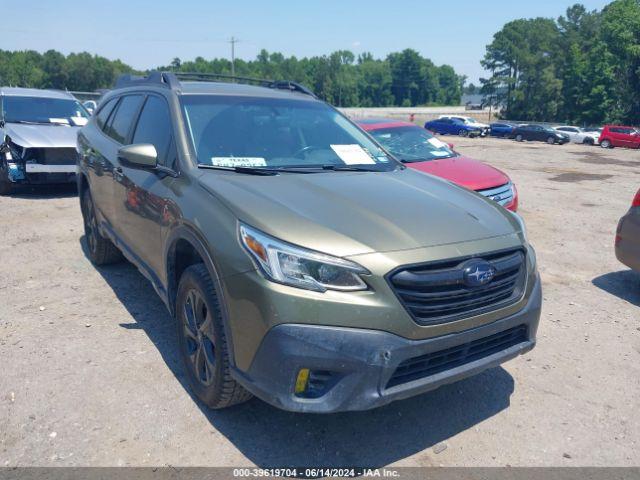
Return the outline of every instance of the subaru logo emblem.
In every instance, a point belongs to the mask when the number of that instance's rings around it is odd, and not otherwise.
[[[494,267],[489,263],[483,260],[473,260],[466,265],[463,270],[463,277],[465,285],[469,287],[478,287],[483,286],[491,282],[495,275],[496,271]]]

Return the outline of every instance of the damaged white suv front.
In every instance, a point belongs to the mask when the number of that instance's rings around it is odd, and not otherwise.
[[[86,110],[70,93],[62,91],[2,87],[0,93],[0,195],[10,194],[16,184],[55,184],[75,182],[77,160],[76,139],[79,128],[86,124],[89,114]]]

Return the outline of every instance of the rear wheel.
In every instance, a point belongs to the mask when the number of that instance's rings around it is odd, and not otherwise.
[[[605,139],[601,141],[601,147],[607,149],[612,148],[612,145],[610,141],[611,140]]]
[[[96,265],[104,265],[118,262],[122,259],[122,255],[118,248],[108,239],[102,236],[99,231],[95,208],[89,188],[86,188],[82,194],[81,203],[81,207],[84,223],[85,237],[90,259]]]
[[[515,138],[517,140],[515,141],[521,142],[523,141],[523,137],[522,134],[517,134]]]
[[[556,141],[554,137],[550,136],[546,139],[546,142],[551,145],[554,144],[555,144]]]
[[[594,139],[590,137],[585,137],[583,141],[583,144],[590,145],[594,145]]]
[[[196,396],[208,406],[214,409],[225,408],[248,400],[253,396],[232,378],[230,371],[229,351],[224,328],[222,310],[213,282],[204,264],[200,263],[188,267],[184,272],[179,283],[176,300],[176,322],[180,352],[185,365],[190,383]]]
[[[467,137],[468,135],[468,131],[463,129],[460,129],[458,133],[459,136],[462,137]]]

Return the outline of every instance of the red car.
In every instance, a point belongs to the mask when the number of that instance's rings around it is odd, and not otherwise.
[[[506,208],[515,212],[518,206],[518,195],[515,186],[504,172],[476,160],[460,155],[452,149],[452,145],[444,143],[419,126],[411,123],[387,119],[358,119],[358,124],[398,159],[411,168],[440,177],[477,192],[495,201]]]
[[[620,219],[616,233],[615,244],[615,252],[619,261],[640,273],[640,189],[632,202],[630,210]]]
[[[640,131],[634,127],[624,126],[606,125],[601,134],[599,140],[601,147],[606,148],[620,147],[629,148],[640,148]]]

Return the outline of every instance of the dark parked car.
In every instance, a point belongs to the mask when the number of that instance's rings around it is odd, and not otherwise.
[[[506,123],[492,123],[490,126],[490,136],[498,137],[507,138],[511,137],[516,127],[514,125]]]
[[[640,189],[633,199],[631,207],[627,213],[620,219],[616,234],[615,245],[615,250],[618,260],[629,267],[640,272]]]
[[[530,125],[522,125],[515,128],[512,134],[516,141],[542,141],[551,144],[564,144],[570,141],[569,137],[566,135],[558,132],[552,128],[539,125],[532,124]]]
[[[460,120],[451,118],[441,118],[435,120],[429,121],[425,123],[424,128],[434,133],[446,135],[458,135],[462,137],[475,137],[483,135],[483,129],[479,127],[471,125]]]
[[[177,347],[194,394],[207,406],[220,409],[247,400],[254,394],[282,409],[321,413],[372,408],[431,390],[497,365],[534,348],[542,298],[535,253],[528,243],[523,219],[487,198],[437,177],[406,168],[359,127],[303,87],[292,82],[258,81],[260,86],[232,83],[180,81],[177,74],[154,72],[145,78],[124,77],[106,96],[78,137],[79,166],[78,183],[88,257],[98,266],[126,257],[149,279],[175,319]],[[197,78],[220,78],[198,74]]]

